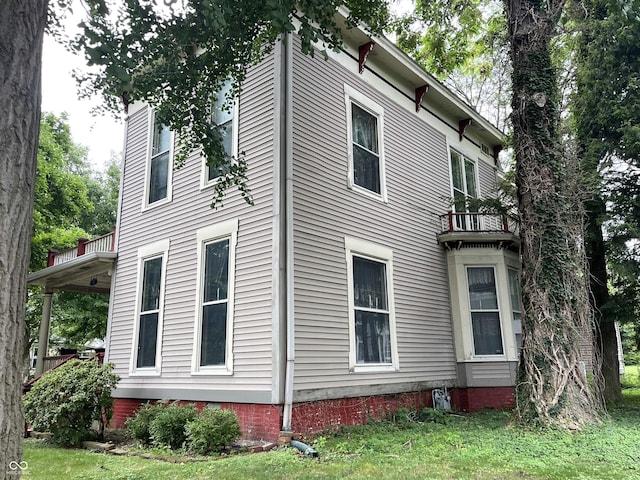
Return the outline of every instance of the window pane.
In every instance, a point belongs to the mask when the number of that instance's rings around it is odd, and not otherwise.
[[[471,310],[498,310],[494,271],[492,267],[476,267],[467,269],[470,301]]]
[[[353,149],[354,175],[354,183],[360,186],[376,193],[381,193],[380,182],[379,161],[379,157],[354,144]]]
[[[377,121],[377,117],[373,115],[354,104],[352,104],[352,138],[353,142],[361,146],[374,153],[378,153]]]
[[[520,306],[521,302],[520,295],[520,285],[519,276],[517,271],[512,269],[508,269],[509,283],[509,287],[512,310],[515,312],[520,312],[521,308]]]
[[[152,313],[148,314],[140,315],[140,323],[138,343],[137,366],[138,368],[155,366],[157,337],[158,317],[158,313]]]
[[[161,280],[162,268],[162,256],[144,261],[143,272],[143,279],[141,308],[141,312],[153,311],[159,309],[159,301]]]
[[[389,323],[389,315],[384,313],[368,312],[357,310],[355,311],[356,357],[356,363],[391,363],[391,345]]]
[[[227,240],[206,244],[205,249],[204,289],[204,303],[227,299],[228,277],[229,243],[228,238]]]
[[[475,355],[499,355],[503,354],[502,340],[501,338],[500,321],[498,312],[472,312],[472,322],[474,343]]]
[[[151,162],[150,183],[149,188],[149,199],[148,201],[150,204],[156,201],[166,198],[167,194],[169,160],[169,153],[167,152],[152,159]]]
[[[226,332],[227,302],[218,304],[203,306],[202,331],[201,354],[200,366],[210,365],[225,365]]]
[[[213,120],[215,124],[220,125],[228,121],[232,120],[233,114],[233,103],[230,97],[231,85],[231,81],[227,80],[219,92],[217,92],[212,111]]]
[[[452,181],[454,189],[464,192],[464,185],[463,183],[461,157],[457,152],[451,150],[451,163]]]
[[[467,189],[466,192],[468,196],[473,197],[477,197],[476,178],[475,173],[475,164],[469,160],[465,160],[465,176]]]
[[[171,140],[170,130],[168,126],[161,124],[154,120],[154,126],[152,142],[152,157],[160,153],[168,151],[170,147],[170,138]]]
[[[354,295],[354,303],[356,307],[361,307],[382,310],[387,310],[386,271],[386,264],[354,256],[353,261]]]

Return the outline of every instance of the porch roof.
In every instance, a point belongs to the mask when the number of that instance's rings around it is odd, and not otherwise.
[[[117,252],[105,252],[100,251],[86,253],[63,263],[50,266],[38,271],[30,273],[27,278],[27,284],[41,286],[46,290],[57,291],[78,291],[98,293],[109,293],[111,284],[111,273],[117,256]]]

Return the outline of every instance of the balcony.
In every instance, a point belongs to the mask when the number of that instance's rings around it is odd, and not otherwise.
[[[487,247],[506,248],[517,251],[520,245],[519,233],[517,221],[504,214],[469,212],[459,213],[450,211],[444,215],[440,215],[441,229],[438,235],[438,242],[449,250],[470,247]]]
[[[109,293],[111,284],[111,271],[117,255],[115,251],[115,231],[94,239],[80,238],[76,247],[60,251],[50,250],[47,260],[47,267],[35,272],[31,272],[28,276],[28,284],[42,286],[47,291],[84,291],[96,293]]]

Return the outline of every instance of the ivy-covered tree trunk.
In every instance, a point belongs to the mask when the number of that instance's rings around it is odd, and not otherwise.
[[[26,296],[26,276],[28,272],[32,222],[33,198],[39,130],[41,97],[41,67],[42,45],[47,16],[47,0],[5,0],[0,3],[0,286],[0,383],[0,479],[17,478],[21,469],[14,462],[21,462],[24,425],[21,392],[23,363],[26,359],[24,349],[26,330],[24,319]]]
[[[521,422],[576,428],[599,417],[601,402],[589,383],[584,372],[580,346],[591,333],[592,316],[589,300],[586,260],[583,244],[583,216],[574,182],[575,174],[562,147],[558,126],[558,84],[551,54],[551,44],[565,0],[505,0],[512,65],[512,108],[513,136],[519,206],[522,266],[523,342],[516,391],[517,414]]]

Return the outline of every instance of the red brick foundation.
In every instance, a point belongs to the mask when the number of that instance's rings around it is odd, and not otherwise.
[[[367,424],[370,419],[379,419],[400,408],[421,409],[432,405],[431,390],[398,394],[336,399],[298,403],[294,404],[292,410],[292,430],[297,433],[308,435],[343,426]],[[219,403],[220,407],[234,410],[238,416],[244,439],[276,441],[282,426],[282,405],[272,405],[232,403]],[[450,390],[453,409],[470,412],[477,411],[486,408],[511,408],[514,404],[514,387],[485,387],[481,388],[454,388]],[[123,429],[125,420],[133,415],[146,400],[117,398],[114,404],[114,413],[110,427]],[[206,402],[190,402],[183,401],[179,403],[193,403],[200,409],[205,408]]]
[[[360,397],[298,403],[293,405],[292,416],[292,430],[297,433],[308,434],[317,433],[327,429],[336,428],[340,426],[345,426],[366,424],[371,419],[379,419],[395,411],[399,408],[420,409],[431,405],[431,391],[421,391],[392,395]]]
[[[453,406],[458,410],[469,412],[479,411],[485,408],[492,408],[496,409],[511,408],[515,405],[514,391],[514,387],[477,387],[475,388],[460,388],[452,389],[451,396]]]
[[[282,406],[255,404],[227,403],[219,403],[221,408],[234,410],[237,414],[240,426],[243,433],[243,439],[254,440],[264,440],[275,441],[278,437],[281,427],[282,417]],[[110,425],[111,428],[124,428],[126,419],[133,416],[140,406],[148,402],[148,400],[115,398],[114,401],[114,413]],[[199,409],[205,408],[207,402],[196,402],[180,401],[181,404],[192,403]]]

